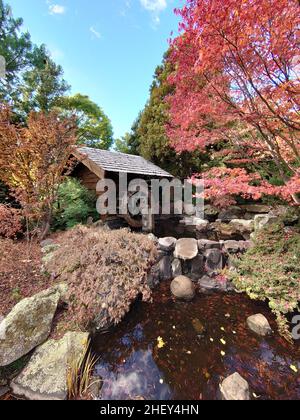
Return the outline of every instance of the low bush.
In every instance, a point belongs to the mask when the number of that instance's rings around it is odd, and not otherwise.
[[[71,228],[78,224],[83,224],[87,222],[88,217],[99,218],[96,209],[96,196],[86,188],[76,179],[69,178],[60,185],[58,195],[58,199],[55,206],[54,216],[52,226],[53,230],[63,230]]]
[[[151,293],[147,283],[147,274],[156,257],[156,248],[152,241],[143,235],[132,233],[125,229],[116,231],[105,230],[105,228],[90,228],[82,226],[78,226],[62,235],[60,242],[60,247],[55,251],[45,267],[47,272],[60,281],[67,282],[69,288],[67,299],[69,306],[69,314],[81,329],[101,329],[120,322],[138,296],[142,295],[144,301],[151,299]]]
[[[253,299],[267,301],[277,318],[280,333],[287,338],[291,338],[288,322],[287,315],[294,312],[299,309],[300,295],[300,233],[298,228],[290,228],[283,230],[282,224],[268,226],[256,235],[254,247],[247,252],[241,259],[234,261],[238,272],[230,274],[235,285],[238,289],[245,292]]]
[[[18,233],[22,232],[23,227],[22,225],[20,211],[9,206],[4,204],[0,204],[0,236],[6,238],[15,238]]]

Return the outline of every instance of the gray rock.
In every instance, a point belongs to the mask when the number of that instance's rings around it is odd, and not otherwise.
[[[255,231],[259,231],[263,229],[265,227],[272,224],[279,222],[279,217],[270,215],[256,215],[254,219],[255,229]]]
[[[48,246],[54,245],[56,243],[51,239],[45,239],[47,240],[43,240],[40,244],[42,248],[44,248]]]
[[[266,214],[270,212],[272,207],[261,204],[254,204],[250,205],[244,205],[240,207],[245,211],[249,213],[256,214]]]
[[[69,332],[60,341],[50,340],[36,349],[30,361],[23,371],[12,381],[11,386],[14,393],[19,396],[23,396],[30,400],[65,400],[68,394],[67,383],[67,373],[70,365],[84,357],[86,351],[89,333],[77,333]]]
[[[159,270],[160,280],[170,280],[173,276],[171,263],[172,263],[171,257],[169,256],[165,256],[158,262]]]
[[[250,391],[248,382],[237,373],[234,374],[225,379],[220,385],[220,389],[222,400],[231,401],[246,401],[250,400]]]
[[[191,275],[192,279],[198,280],[204,274],[205,270],[205,262],[204,257],[203,255],[199,255],[194,259],[192,260],[191,265]]]
[[[179,239],[176,244],[174,255],[175,258],[177,258],[181,259],[185,261],[194,259],[198,254],[198,244],[196,239],[185,238],[183,239]]]
[[[223,222],[229,222],[234,219],[241,219],[243,214],[243,210],[240,207],[236,206],[231,206],[227,208],[229,209],[222,210],[219,214],[219,220]]]
[[[87,218],[87,223],[86,221],[87,226],[93,226],[94,222],[93,217],[91,217],[91,216]]]
[[[148,274],[147,279],[147,283],[150,289],[152,290],[156,288],[160,283],[160,268],[158,264],[152,266],[149,273]]]
[[[207,229],[209,225],[209,221],[208,220],[198,219],[193,220],[195,221],[196,230],[199,232],[205,232]]]
[[[219,290],[219,286],[216,280],[206,275],[205,274],[198,282],[198,284],[201,290],[201,292],[210,292],[214,291]]]
[[[264,337],[272,334],[272,330],[270,325],[268,321],[264,315],[260,314],[255,314],[257,315],[250,316],[247,320],[247,324],[250,330],[259,335]]]
[[[179,276],[174,279],[171,284],[171,291],[174,296],[179,299],[183,299],[184,300],[189,301],[193,299],[195,295],[195,287],[191,279],[187,277],[183,276]]]
[[[231,221],[230,221],[229,225],[235,229],[236,233],[245,234],[249,234],[253,232],[254,230],[254,220],[234,219]]]
[[[211,205],[206,205],[204,209],[205,218],[210,222],[213,222],[217,220],[220,210],[217,208]]]
[[[223,242],[207,240],[205,239],[200,239],[202,240],[198,240],[198,247],[201,252],[203,252],[210,249],[222,249],[222,246]]]
[[[224,241],[223,246],[223,250],[226,252],[230,254],[233,254],[245,252],[252,247],[252,242],[250,241]]]
[[[244,240],[245,238],[245,234],[241,233],[239,227],[237,230],[236,226],[221,222],[222,221],[218,221],[212,224],[211,225],[211,226],[218,240]]]
[[[221,251],[217,249],[212,249],[205,251],[205,253],[204,254],[206,258],[206,269],[209,274],[215,273],[222,270],[224,267],[224,260],[223,255]]]
[[[170,252],[174,251],[177,240],[176,238],[172,237],[167,237],[163,238],[160,238],[158,241],[159,249],[166,252]]]
[[[10,388],[6,386],[2,386],[4,387],[0,387],[0,398],[6,395],[10,390]]]
[[[28,353],[47,339],[50,333],[53,319],[55,314],[60,297],[60,291],[56,288],[52,288],[29,298],[25,299],[18,303],[4,320],[0,323],[0,366],[5,366],[9,365]]]
[[[173,278],[177,277],[182,275],[182,265],[180,260],[178,259],[174,259],[172,263],[172,270]]]

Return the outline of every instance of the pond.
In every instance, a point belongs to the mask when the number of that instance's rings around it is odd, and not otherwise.
[[[198,400],[217,399],[220,380],[237,371],[250,383],[252,399],[274,399],[278,400],[293,399],[300,399],[300,374],[292,371],[291,366],[295,365],[300,373],[300,353],[299,342],[292,346],[276,334],[269,338],[260,338],[248,330],[245,322],[247,317],[257,313],[263,313],[270,321],[272,328],[276,329],[276,325],[270,312],[264,304],[251,301],[245,295],[227,294],[197,295],[193,302],[187,303],[174,301],[171,296],[169,282],[165,282],[154,292],[153,303],[137,303],[131,312],[121,324],[106,334],[96,336],[93,346],[99,357],[95,372],[102,377],[103,383],[100,398],[104,400],[134,399],[142,397],[147,400]]]

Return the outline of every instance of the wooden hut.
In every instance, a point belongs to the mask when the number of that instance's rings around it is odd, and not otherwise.
[[[118,152],[85,147],[77,147],[73,154],[77,161],[77,164],[72,175],[80,180],[85,187],[91,191],[96,192],[96,187],[99,180],[106,178],[114,180],[118,186],[119,174],[122,173],[127,174],[128,181],[129,183],[132,179],[139,178],[148,181],[152,179],[169,179],[174,177],[171,174],[150,162],[139,156],[131,155]],[[132,225],[142,224],[140,222],[134,221],[129,215],[125,217],[128,223]],[[151,225],[150,221],[146,222]],[[149,230],[153,229],[149,227]]]

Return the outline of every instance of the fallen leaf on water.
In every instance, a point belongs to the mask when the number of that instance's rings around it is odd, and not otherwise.
[[[298,373],[298,369],[295,365],[291,365],[290,368],[293,372]]]
[[[163,339],[162,337],[158,337],[157,339],[158,345],[156,346],[160,349],[162,349],[165,345],[166,344]]]

